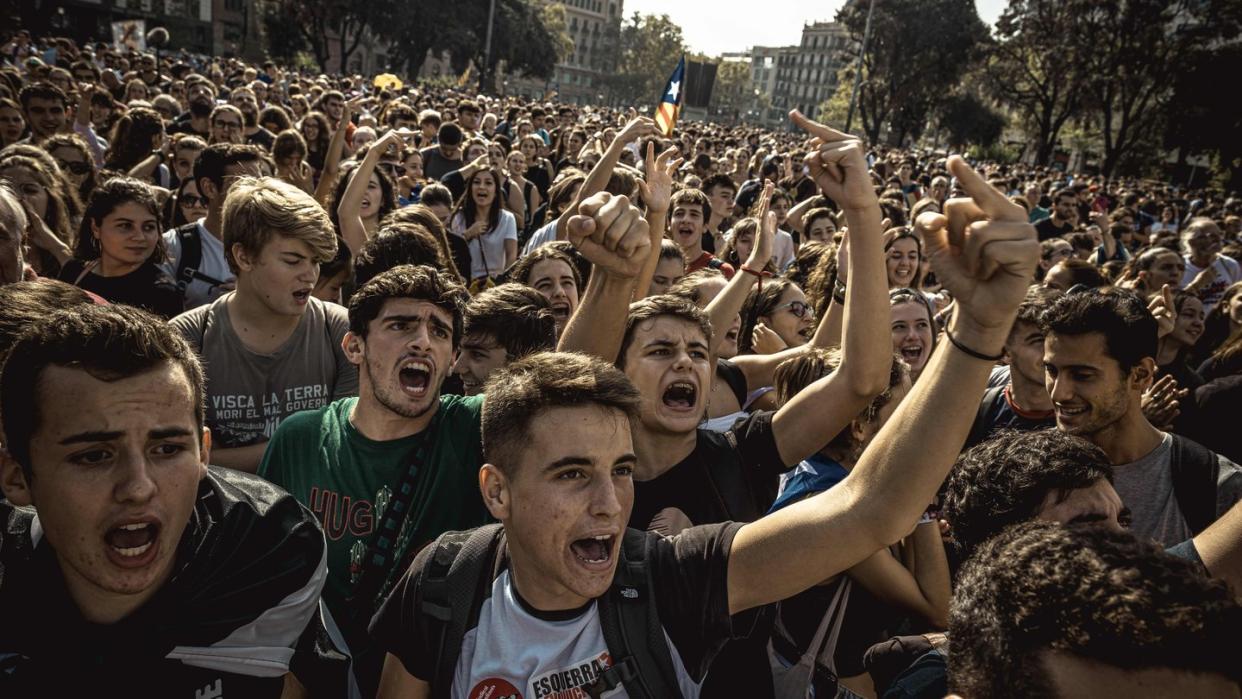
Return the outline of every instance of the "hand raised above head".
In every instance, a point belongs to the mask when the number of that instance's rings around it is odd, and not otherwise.
[[[937,277],[957,302],[958,332],[976,335],[979,341],[994,343],[998,335],[1002,344],[1033,275],[1040,251],[1037,236],[1023,209],[989,184],[958,155],[948,158],[948,167],[970,197],[947,200],[943,214],[925,212],[915,222],[922,232],[925,248]],[[999,348],[976,346],[975,350],[990,351]]]
[[[797,126],[813,136],[810,142],[812,150],[804,159],[812,178],[823,193],[845,210],[864,210],[879,206],[863,150],[862,141],[855,137],[814,121],[794,109],[789,115]]]
[[[651,245],[648,225],[641,210],[632,204],[626,196],[614,196],[601,191],[579,204],[578,213],[569,219],[567,229],[569,240],[597,269],[617,277],[635,278],[641,270]]]

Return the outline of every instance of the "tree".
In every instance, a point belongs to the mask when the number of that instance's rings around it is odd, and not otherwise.
[[[971,145],[987,148],[995,144],[1002,134],[1006,123],[1005,117],[990,108],[975,95],[969,92],[963,92],[948,97],[940,107],[940,123],[948,133],[949,144],[959,151]]]
[[[620,28],[617,70],[603,82],[613,101],[632,105],[651,103],[658,99],[668,76],[686,51],[681,28],[666,15],[644,15],[636,12]]]
[[[931,113],[945,97],[944,86],[954,84],[973,59],[980,44],[987,40],[987,28],[979,18],[973,0],[874,0],[871,35],[863,57],[863,81],[858,104],[864,130],[871,142],[878,142],[883,128],[889,126],[889,142],[900,147],[908,138],[917,138]],[[862,44],[869,5],[863,2],[849,2],[838,12],[837,20],[845,25],[852,38]]]
[[[395,0],[369,0],[365,3],[351,0],[268,0],[264,5],[264,25],[269,30],[268,51],[284,51],[299,42],[286,35],[292,30],[301,36],[302,43],[309,48],[321,71],[326,71],[330,52],[331,31],[335,30],[342,73],[350,58],[363,39],[369,26],[381,26],[383,17],[396,13]],[[271,34],[273,27],[280,27],[274,43]]]
[[[739,118],[754,107],[755,101],[751,86],[749,63],[740,61],[722,61],[718,63],[713,93],[713,102],[719,113],[726,114]]]
[[[1208,51],[1201,51],[1192,56],[1187,69],[1175,85],[1172,102],[1175,106],[1168,120],[1164,141],[1166,146],[1177,149],[1182,162],[1188,155],[1206,155],[1212,158],[1221,186],[1227,189],[1242,189],[1242,110],[1238,110],[1235,91],[1221,87],[1232,84],[1242,72],[1242,44],[1234,43]]]
[[[849,64],[838,71],[836,89],[831,97],[820,104],[817,109],[819,121],[843,130],[848,116],[848,110],[853,88],[855,64]]]
[[[1220,49],[1222,42],[1238,36],[1240,11],[1236,0],[1130,0],[1114,3],[1098,3],[1087,0],[1073,0],[1064,4],[1077,11],[1073,39],[1085,57],[1083,80],[1087,88],[1086,103],[1098,116],[1103,145],[1102,172],[1106,177],[1115,174],[1136,151],[1152,143],[1161,134],[1166,117],[1182,106],[1173,104],[1174,86],[1193,68],[1195,59]],[[1231,83],[1237,76],[1228,76]]]
[[[1081,76],[1085,59],[1075,38],[1075,16],[1063,0],[1012,0],[995,25],[996,40],[983,67],[988,93],[1016,112],[1033,147],[1036,162],[1044,166],[1050,161],[1059,135],[1067,120],[1079,112],[1084,85]]]

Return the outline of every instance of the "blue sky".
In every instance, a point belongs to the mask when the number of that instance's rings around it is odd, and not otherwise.
[[[761,2],[734,0],[624,0],[624,11],[627,16],[636,11],[646,14],[667,14],[681,26],[690,49],[709,55],[740,51],[752,45],[771,46],[798,44],[804,22],[831,20],[845,0],[810,1],[804,0],[765,0]],[[989,24],[993,23],[1007,4],[1007,0],[975,0],[980,17]]]

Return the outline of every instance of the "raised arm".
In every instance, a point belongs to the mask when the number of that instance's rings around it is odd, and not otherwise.
[[[748,258],[722,290],[705,308],[713,329],[711,352],[715,354],[725,339],[725,330],[729,328],[740,311],[754,283],[762,278],[764,267],[772,255],[776,226],[775,214],[768,211],[774,184],[767,182],[758,198],[756,215],[760,223]],[[757,356],[773,356],[771,353]]]
[[[800,233],[804,233],[804,216],[812,207],[817,198],[812,196],[807,198],[793,206],[789,211],[786,218],[786,225],[792,229]]]
[[[578,207],[590,197],[604,189],[620,159],[621,154],[627,144],[655,132],[655,126],[653,120],[647,117],[636,117],[627,124],[611,143],[579,189],[578,193],[573,202],[558,219],[556,228],[557,240],[567,240],[566,226],[569,217],[578,211]]]
[[[903,536],[929,503],[954,462],[967,435],[979,404],[969,396],[979,396],[1001,349],[1038,260],[1039,250],[1036,236],[1022,209],[990,186],[957,155],[947,164],[971,198],[948,201],[944,215],[927,213],[918,218],[937,276],[959,301],[949,327],[951,340],[940,345],[915,386],[861,457],[849,476],[838,486],[742,527],[733,541],[728,566],[729,606],[733,613],[789,597],[851,566]]]
[[[922,616],[936,629],[946,630],[951,593],[948,563],[937,521],[919,523],[913,532],[903,543],[900,562],[887,548],[883,548],[848,571],[849,576],[862,585],[882,602],[903,608]]]
[[[593,271],[583,298],[564,331],[558,345],[558,351],[575,351],[594,355],[614,363],[619,351],[629,306],[637,276],[645,262],[650,244],[648,227],[641,211],[630,203],[628,197],[601,192],[581,203],[579,214],[569,217],[568,228],[571,242],[593,265]]]
[[[870,181],[861,141],[804,118],[795,111],[794,122],[811,132],[819,150],[808,157],[807,162],[821,191],[838,203],[846,213],[852,248],[847,260],[847,277],[841,364],[836,372],[815,382],[788,402],[773,418],[773,427],[777,445],[784,463],[793,464],[821,449],[887,386],[892,363],[888,300],[879,205]]]
[[[672,176],[682,162],[681,158],[674,158],[677,152],[676,148],[670,148],[655,156],[653,143],[648,143],[645,159],[645,178],[639,182],[640,193],[646,210],[645,215],[648,226],[651,247],[637,280],[633,294],[635,300],[646,296],[659,261],[662,241],[666,227],[667,214],[672,191]]]
[[[330,206],[330,198],[339,174],[339,164],[343,156],[347,127],[352,117],[352,102],[346,102],[343,108],[342,116],[339,127],[334,131],[325,154],[324,166],[320,174],[320,178],[313,197],[326,209]]]
[[[337,208],[341,236],[349,247],[351,253],[356,256],[368,238],[361,212],[362,202],[368,188],[370,179],[382,155],[391,146],[402,147],[402,138],[393,131],[389,131],[370,147],[361,163],[351,173],[349,183],[342,196]]]
[[[1193,541],[1203,563],[1212,577],[1224,580],[1230,584],[1236,597],[1242,598],[1242,502],[1236,504],[1208,528],[1195,537]]]

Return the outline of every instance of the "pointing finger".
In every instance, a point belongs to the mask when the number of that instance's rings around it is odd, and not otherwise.
[[[947,164],[949,170],[958,180],[964,190],[984,213],[993,220],[1027,220],[1020,206],[1009,201],[1000,191],[993,187],[958,155],[949,156]]]

